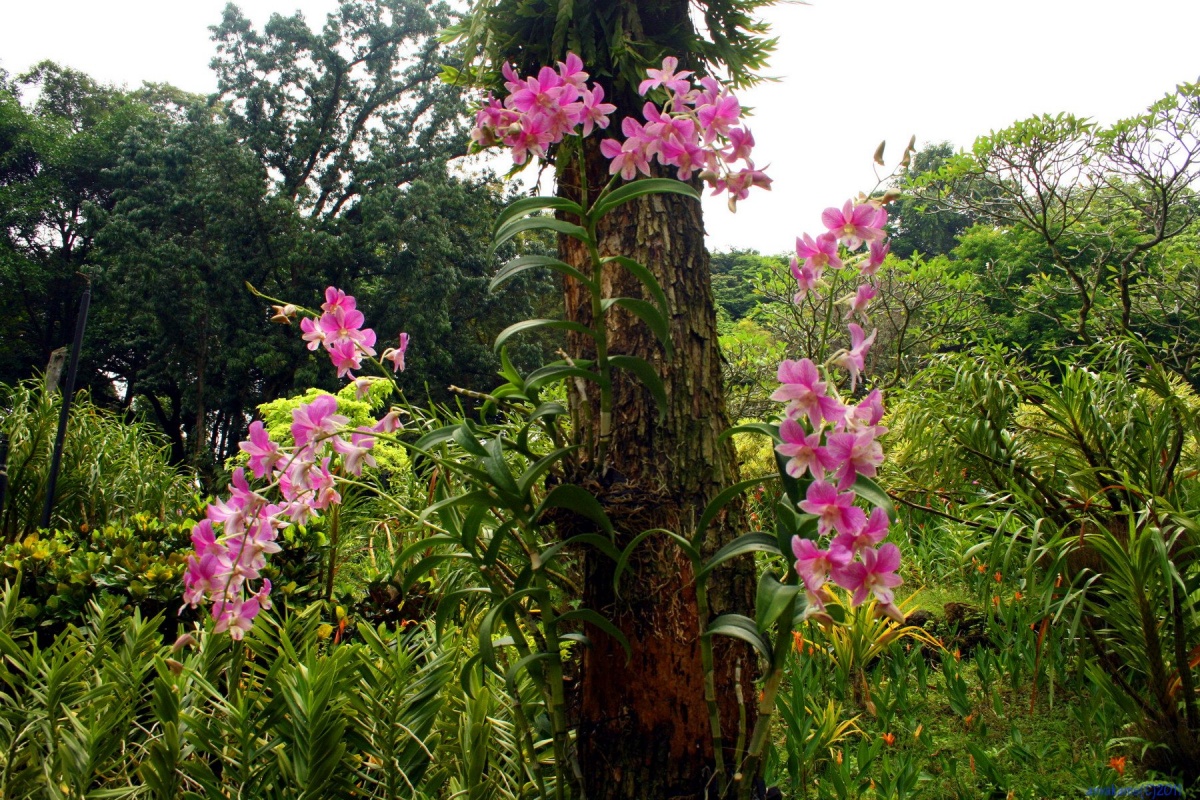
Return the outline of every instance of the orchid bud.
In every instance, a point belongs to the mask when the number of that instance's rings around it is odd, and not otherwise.
[[[296,315],[298,308],[292,304],[285,305],[273,305],[272,309],[274,313],[270,320],[273,322],[278,322],[291,325],[291,318]]]

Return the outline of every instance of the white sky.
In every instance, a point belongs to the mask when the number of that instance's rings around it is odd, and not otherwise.
[[[1200,27],[1200,3],[1186,0],[814,0],[812,5],[782,4],[766,12],[782,42],[767,73],[782,79],[741,95],[742,103],[756,108],[750,124],[757,141],[756,160],[775,180],[771,193],[755,192],[732,217],[721,198],[705,203],[710,248],[746,247],[772,253],[789,249],[798,233],[818,230],[820,211],[874,185],[870,157],[881,138],[888,141],[888,163],[893,165],[911,134],[921,143],[948,140],[963,148],[980,135],[1036,113],[1067,111],[1108,123],[1137,113],[1181,82],[1200,78],[1200,54],[1193,38]],[[207,65],[214,52],[207,28],[219,21],[225,0],[0,0],[0,66],[15,74],[46,58],[86,72],[101,81],[137,87],[143,81],[167,82],[192,92],[209,93],[216,85]],[[240,7],[259,26],[274,12],[303,11],[310,24],[318,27],[337,0],[241,0]]]

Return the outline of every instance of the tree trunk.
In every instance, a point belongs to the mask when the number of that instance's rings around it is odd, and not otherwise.
[[[727,426],[715,316],[700,203],[677,195],[654,195],[630,202],[607,216],[598,232],[600,255],[626,255],[646,265],[661,283],[670,305],[674,358],[668,362],[653,333],[639,320],[621,309],[609,311],[609,353],[640,356],[656,366],[667,391],[668,408],[662,421],[649,391],[628,373],[614,369],[613,432],[606,465],[581,463],[569,478],[596,493],[617,529],[619,548],[641,531],[662,527],[689,537],[709,500],[738,477],[731,441],[717,441]],[[690,564],[665,536],[646,540],[622,578],[619,598],[613,594],[613,563],[602,556],[586,556],[584,605],[610,618],[627,636],[634,652],[629,664],[619,643],[592,627],[587,632],[592,644],[583,657],[578,753],[587,799],[716,797],[711,781],[713,761],[711,730],[706,709],[699,643],[700,624]],[[716,640],[717,695],[722,711],[728,772],[737,771],[732,752],[739,714],[735,675],[740,673],[748,725],[753,725],[755,660],[751,649],[731,639]],[[709,594],[712,614],[752,607],[754,566],[746,559],[710,579]],[[598,438],[598,396],[593,384],[586,385],[586,399],[575,386],[569,391],[576,441]],[[741,506],[731,506],[705,537],[707,554],[744,530]],[[606,296],[646,297],[639,282],[618,266],[602,276]],[[572,280],[564,286],[567,317],[590,325],[589,294]],[[592,196],[607,180],[607,162],[598,151],[598,139],[591,138],[586,149]],[[562,238],[559,248],[565,261],[590,274],[588,253],[576,240]],[[564,166],[559,175],[559,194],[578,200],[578,170]],[[590,338],[573,335],[569,345],[573,357],[591,357]]]

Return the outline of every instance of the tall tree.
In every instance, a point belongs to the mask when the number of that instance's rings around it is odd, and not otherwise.
[[[445,58],[435,34],[448,20],[448,6],[415,0],[345,1],[329,15],[321,32],[312,31],[302,15],[273,15],[260,33],[233,3],[227,6],[221,23],[212,29],[218,52],[212,64],[231,127],[274,175],[276,192],[296,202],[307,215],[330,221],[374,186],[403,186],[431,166],[465,153],[459,90],[435,80]]]
[[[113,180],[109,172],[118,158],[119,143],[133,126],[151,111],[125,92],[101,86],[81,73],[46,61],[0,88],[0,301],[12,312],[6,323],[6,335],[0,338],[0,382],[15,382],[44,367],[52,351],[70,343],[83,277],[95,266],[96,213],[112,205]],[[22,105],[19,90],[31,91],[38,99],[28,107]]]
[[[916,254],[929,258],[940,255],[949,255],[957,244],[958,236],[976,221],[978,215],[961,210],[934,206],[928,200],[928,189],[915,190],[919,183],[923,187],[931,185],[937,180],[932,177],[954,154],[954,149],[949,141],[931,144],[913,154],[908,169],[893,182],[893,187],[902,194],[889,208],[891,230],[890,252],[905,260]]]
[[[977,140],[971,152],[959,154],[923,180],[932,201],[1014,232],[1010,238],[1033,256],[1025,262],[986,263],[1001,274],[995,283],[1018,310],[1058,328],[1062,344],[1087,347],[1110,335],[1133,336],[1152,348],[1165,366],[1195,384],[1195,365],[1200,358],[1196,340],[1194,235],[1200,214],[1200,201],[1194,188],[1200,176],[1200,84],[1181,84],[1176,91],[1150,106],[1146,112],[1106,128],[1067,114],[1036,116]],[[1005,277],[1005,271],[1033,275],[1025,285]],[[1013,245],[1000,243],[1001,251]]]
[[[600,255],[628,255],[650,268],[670,299],[674,358],[666,360],[654,335],[631,315],[609,315],[608,352],[638,356],[656,366],[667,392],[667,409],[661,418],[646,386],[625,376],[615,377],[611,443],[605,463],[580,463],[571,480],[593,490],[618,529],[619,545],[649,528],[664,528],[691,536],[701,509],[738,475],[732,445],[718,437],[728,426],[722,383],[713,297],[699,202],[666,194],[631,202],[606,217],[596,236]],[[614,639],[595,627],[587,631],[592,644],[584,655],[577,743],[584,793],[592,798],[701,797],[711,790],[712,738],[705,709],[697,608],[688,560],[668,546],[642,551],[615,596],[611,561],[587,559],[583,603],[613,619],[633,645],[631,661]],[[459,29],[469,47],[483,47],[484,67],[471,76],[486,84],[506,59],[527,74],[576,52],[619,109],[613,122],[619,129],[622,113],[636,113],[643,101],[636,91],[647,66],[657,66],[665,55],[677,55],[686,69],[727,70],[734,82],[748,82],[774,44],[751,16],[763,0],[717,0],[700,3],[706,31],[696,31],[687,0],[642,0],[621,3],[497,0],[477,4],[474,16]],[[754,655],[739,643],[721,642],[717,648],[719,702],[730,743],[738,723],[739,696],[746,699],[753,725]],[[582,169],[590,186],[601,187],[610,176],[596,139],[586,139],[582,159],[565,159],[557,165],[558,194],[579,201]],[[714,613],[751,607],[753,577],[731,568],[716,575],[709,590]],[[571,395],[575,436],[598,438],[601,422],[596,398]],[[740,532],[743,513],[735,506],[708,530],[704,545],[711,551]],[[567,318],[590,325],[589,294],[569,279],[563,285]],[[642,296],[641,283],[615,266],[598,278],[614,296]],[[591,271],[589,254],[579,243],[564,237],[559,244],[561,258],[585,272]],[[593,350],[590,338],[572,335],[570,354],[586,359]]]

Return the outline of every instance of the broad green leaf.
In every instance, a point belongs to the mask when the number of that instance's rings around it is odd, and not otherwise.
[[[705,577],[721,564],[735,557],[746,553],[757,552],[766,552],[780,555],[776,537],[760,532],[756,532],[743,535],[728,543],[717,551],[696,575],[697,582]]]
[[[517,480],[519,494],[523,497],[527,495],[537,481],[559,460],[574,450],[578,449],[583,445],[573,445],[569,447],[559,448],[541,458],[522,473]]]
[[[420,514],[420,520],[424,521],[434,514],[459,505],[466,505],[480,503],[490,505],[493,499],[489,492],[482,490],[475,490],[466,493],[449,497],[425,507]],[[486,473],[480,471],[480,475],[486,477]]]
[[[498,216],[493,228],[493,233],[498,230],[510,220],[541,210],[553,210],[564,211],[582,218],[583,210],[578,204],[565,198],[554,196],[538,196],[518,199],[506,206]]]
[[[502,674],[496,661],[494,649],[496,645],[502,645],[504,639],[493,641],[493,631],[501,615],[508,606],[516,603],[525,597],[535,594],[538,590],[530,589],[514,592],[501,600],[489,610],[481,622],[478,633],[479,651],[485,666],[498,674]],[[509,637],[508,642],[515,644],[514,640]],[[509,631],[515,635],[516,631]]]
[[[735,498],[747,490],[772,479],[769,475],[765,478],[754,478],[741,481],[721,491],[707,506],[698,522],[694,535],[694,540],[697,544],[702,541],[708,527],[724,507]]]
[[[772,656],[772,649],[770,644],[759,632],[755,621],[738,614],[723,614],[714,619],[705,632],[703,636],[724,635],[739,639],[752,645],[770,663]]]
[[[673,347],[670,336],[669,322],[654,304],[640,299],[620,297],[622,298],[608,298],[602,301],[602,309],[606,311],[614,305],[624,308],[643,320],[663,345],[668,359],[673,358]]]
[[[537,565],[549,564],[561,550],[575,544],[590,544],[595,547],[615,561],[619,559],[620,554],[610,539],[598,534],[578,534],[550,546],[537,555]]]
[[[541,678],[541,670],[536,670],[531,669],[536,663],[551,658],[553,653],[547,652],[537,652],[521,658],[507,670],[504,677],[511,696],[519,698],[517,683],[518,676],[522,669],[529,669],[531,677],[540,682]]]
[[[615,208],[633,199],[654,193],[683,195],[699,201],[701,195],[690,185],[674,179],[664,178],[644,178],[624,185],[599,198],[589,211],[589,216],[593,219],[598,220]]]
[[[798,585],[781,583],[775,576],[768,572],[764,572],[760,578],[756,595],[756,622],[758,629],[765,636],[773,623],[782,616],[797,595],[800,589]]]
[[[660,421],[665,417],[667,408],[667,398],[665,388],[657,372],[651,364],[643,359],[634,356],[624,355],[613,355],[608,358],[609,364],[613,366],[633,373],[646,387],[652,394],[659,412]]]
[[[866,476],[859,474],[852,488],[855,494],[871,503],[875,506],[883,508],[892,522],[896,520],[896,511],[891,499],[883,489],[874,481]]]
[[[449,425],[431,431],[421,436],[413,446],[415,450],[426,451],[453,438],[455,432],[459,426],[457,425]]]
[[[529,319],[510,325],[499,334],[495,340],[494,349],[499,350],[511,336],[526,331],[544,327],[574,331],[591,337],[595,340],[597,333],[592,329],[579,323],[567,320],[549,319]]]
[[[614,571],[613,584],[615,593],[620,596],[619,581],[635,550],[641,543],[654,534],[662,534],[676,542],[691,561],[694,569],[698,569],[701,559],[699,551],[684,537],[670,530],[659,528],[644,530],[633,538],[620,554]]]
[[[500,353],[501,365],[500,376],[508,380],[511,384],[519,389],[524,389],[524,381],[518,370],[512,364],[508,356],[506,348],[501,348]]]
[[[780,552],[784,554],[792,552],[792,541],[794,537],[813,540],[818,539],[818,518],[814,515],[799,512],[795,510],[785,501],[781,501],[778,505],[777,512],[777,535]]]
[[[779,426],[761,422],[753,422],[734,426],[724,431],[719,438],[722,439],[730,437],[740,433],[755,433],[767,436],[777,443],[781,442],[782,440],[779,434]]]
[[[447,593],[439,600],[435,616],[435,629],[440,636],[450,618],[459,607],[463,601],[477,594],[492,594],[491,588],[486,587],[472,587]]]
[[[573,366],[562,363],[546,365],[532,372],[526,377],[526,386],[529,391],[536,391],[548,384],[565,380],[574,377],[581,378],[602,384],[600,375],[593,371],[579,366]]]
[[[549,268],[568,276],[584,284],[594,293],[598,292],[598,286],[579,270],[554,257],[542,255],[522,255],[508,261],[489,282],[489,291],[493,291],[500,286],[517,275],[530,269]]]
[[[453,435],[454,441],[465,451],[470,454],[479,458],[487,458],[488,452],[484,446],[480,443],[471,427],[464,423],[458,426]]]
[[[611,536],[614,530],[611,523],[598,500],[589,492],[575,484],[561,484],[552,488],[533,515],[533,519],[539,519],[548,508],[561,508],[570,510],[596,523]]]
[[[542,217],[538,216],[515,220],[508,223],[497,232],[491,247],[492,252],[501,245],[523,232],[531,230],[546,230],[572,237],[590,245],[592,241],[585,229],[577,225],[550,217]]]
[[[465,553],[447,553],[427,556],[416,564],[412,569],[405,572],[401,587],[402,591],[407,593],[420,578],[444,562],[457,560],[462,561],[470,561],[472,557]]]
[[[559,617],[559,622],[565,622],[577,620],[594,626],[602,630],[619,643],[625,651],[628,665],[632,655],[631,648],[627,638],[613,623],[592,609],[581,608],[566,612]]]
[[[520,501],[521,495],[504,456],[503,445],[499,436],[488,441],[486,448],[487,455],[483,460],[484,466],[495,487],[504,494]]]
[[[667,298],[659,283],[648,268],[636,261],[624,256],[612,256],[603,259],[603,263],[616,263],[623,267],[633,275],[646,287],[655,303],[665,317],[669,317],[670,313]]]
[[[441,534],[423,538],[411,543],[400,552],[393,561],[399,572],[399,566],[405,563],[416,553],[439,546],[460,544],[459,537],[445,534]]]

